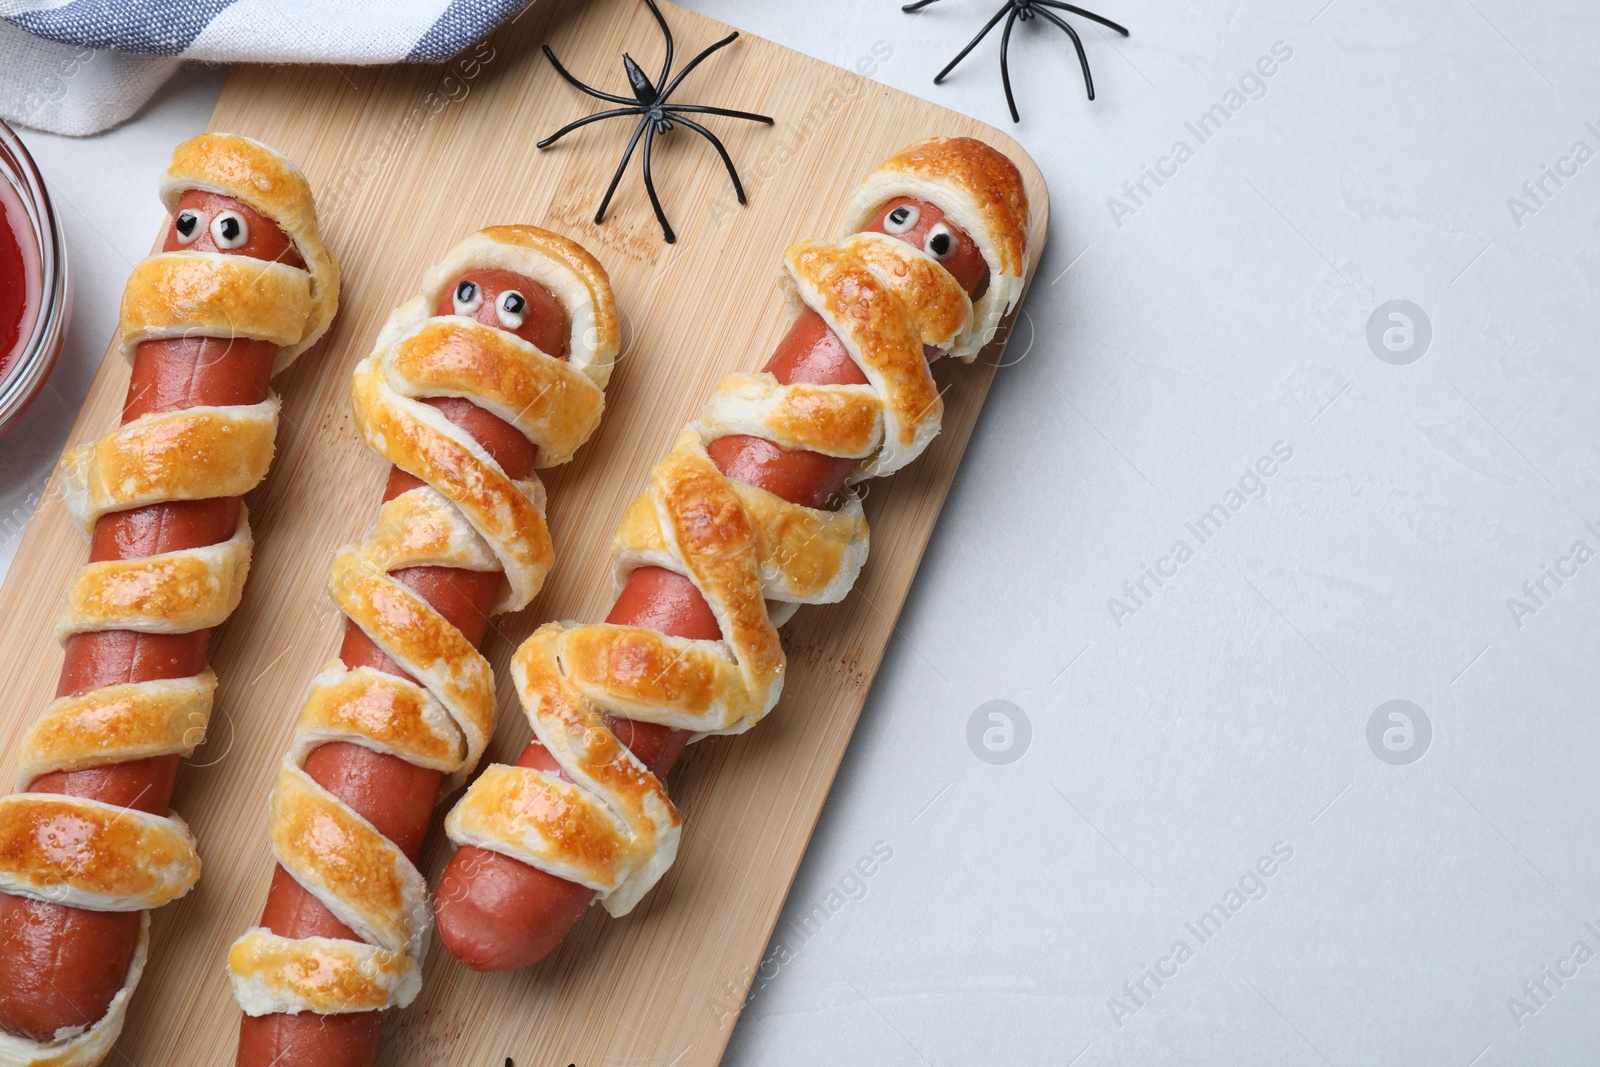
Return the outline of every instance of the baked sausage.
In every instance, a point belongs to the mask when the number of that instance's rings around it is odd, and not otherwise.
[[[592,902],[595,891],[499,853],[466,845],[454,854],[440,877],[435,899],[435,916],[442,943],[467,966],[483,971],[509,970],[531,965],[553,949]],[[836,497],[857,461],[783,447],[753,435],[728,435],[710,442],[706,451],[724,475],[808,507],[823,508]],[[635,568],[605,620],[612,624],[647,627],[677,637],[717,641],[723,634],[708,604],[689,578],[661,567]],[[865,384],[867,380],[836,334],[814,310],[806,309],[799,315],[763,369],[782,383]],[[620,739],[658,778],[667,774],[688,742],[691,733],[614,717],[608,721]],[[977,290],[988,270],[974,243],[963,232],[958,235],[948,268],[970,292]],[[898,236],[916,245],[943,215],[935,206],[898,197],[866,229],[882,233],[882,217],[903,203],[915,203],[922,213],[918,227]],[[535,738],[518,758],[517,765],[561,774],[560,767]]]
[[[121,423],[136,430],[153,416],[199,407],[249,408],[269,401],[269,377],[325,331],[337,299],[337,274],[317,232],[309,189],[293,166],[266,147],[224,135],[204,135],[176,149],[163,194],[171,215],[160,256],[141,264],[125,295],[120,333],[133,362]],[[101,910],[60,903],[94,886],[75,885],[67,867],[92,866],[101,845],[92,840],[56,869],[37,865],[0,900],[0,1031],[0,1051],[52,1055],[62,1064],[99,1062],[114,1041],[139,956],[142,967],[144,921],[140,910]],[[73,705],[92,714],[101,693],[133,694],[139,684],[202,677],[210,626],[156,632],[112,626],[69,630],[56,703],[24,745],[23,765],[52,767],[19,783],[27,795],[73,797],[160,817],[167,812],[180,755],[200,741],[209,700],[173,751],[126,760],[94,735],[131,722],[79,720],[87,734],[71,730]],[[238,494],[207,495],[203,470],[180,498],[105,511],[91,525],[90,564],[136,560],[225,544],[243,527]],[[0,846],[19,867],[39,843],[74,827],[70,808],[39,815],[25,797],[17,797],[0,821]],[[273,295],[288,297],[275,324],[236,285],[255,271],[231,274],[211,265],[221,257],[242,257],[292,268]],[[133,608],[125,617],[136,626],[150,623]],[[133,460],[160,461],[148,450]],[[122,709],[101,703],[101,715]]]
[[[377,353],[356,370],[355,408],[369,443],[394,460],[377,526],[359,551],[377,572],[420,597],[437,615],[437,625],[475,650],[487,633],[491,614],[526,604],[549,568],[548,552],[528,554],[519,544],[549,542],[538,511],[527,511],[539,530],[502,531],[485,525],[469,500],[459,513],[450,502],[474,480],[523,483],[535,468],[564,462],[598,423],[603,385],[618,346],[614,302],[602,269],[575,244],[533,227],[496,227],[474,236],[451,252],[424,284],[425,296],[400,309],[385,330]],[[236,1059],[242,1067],[366,1064],[375,1058],[384,1007],[405,1005],[418,988],[422,928],[408,927],[400,947],[386,949],[381,921],[354,928],[367,879],[341,884],[338,865],[394,848],[405,860],[394,884],[402,894],[421,881],[413,868],[443,783],[465,777],[487,738],[493,686],[483,686],[481,718],[456,721],[457,758],[443,762],[425,758],[425,745],[405,751],[409,731],[366,723],[368,729],[328,730],[331,708],[352,728],[375,694],[443,697],[448,687],[411,665],[405,633],[392,614],[363,611],[355,599],[336,600],[348,615],[338,662],[319,675],[275,794],[273,842],[279,861],[259,926],[236,942],[229,961],[236,995],[244,1009]],[[455,522],[464,535],[493,544],[522,571],[520,587],[509,590],[505,570],[482,559],[472,566],[400,565],[377,545],[386,532],[412,538],[434,521]],[[383,411],[384,401],[361,385],[378,368],[417,378],[411,394],[459,428],[488,455],[489,465],[458,453],[458,461],[479,467],[470,477],[451,478],[452,464],[428,461],[427,420],[406,419],[403,403]],[[302,817],[300,773],[335,802],[315,817],[333,827],[343,809],[371,824],[378,837],[319,854],[304,847],[313,825]],[[305,981],[308,971],[335,973],[350,960],[352,981]],[[402,680],[401,690],[374,686],[364,669]],[[522,419],[516,425],[481,404],[516,408]],[[509,402],[521,387],[547,412]],[[528,274],[482,265],[528,262]],[[342,565],[337,561],[329,585],[340,597]],[[465,396],[425,396],[429,383]],[[438,505],[430,515],[404,510],[423,501]],[[389,915],[401,928],[427,915]],[[499,335],[510,334],[534,347],[507,347]],[[476,366],[472,381],[447,370]],[[554,279],[560,298],[531,275]],[[583,369],[564,369],[576,351]],[[369,687],[362,695],[351,685],[365,677]],[[468,318],[489,330],[461,327]]]
[[[444,869],[435,896],[435,921],[445,946],[467,965],[479,970],[504,970],[530,965],[553,949],[595,897],[596,889],[549,869],[558,863],[531,864],[511,854],[519,848],[507,835],[496,849],[474,846],[452,832],[460,847]],[[822,509],[838,497],[860,457],[829,455],[801,448],[787,448],[758,435],[726,433],[706,441],[705,454],[724,476],[807,508]],[[991,262],[1011,266],[1007,259],[985,255],[978,242],[931,202],[903,195],[881,199],[863,231],[890,235],[928,252],[974,301],[982,298],[992,282]],[[696,584],[685,574],[658,566],[638,565],[632,571],[605,622],[618,627],[642,627],[673,637],[715,642],[726,637],[716,615]],[[764,369],[780,385],[799,383],[862,385],[869,381],[843,341],[818,312],[806,306]],[[656,779],[667,773],[692,734],[657,723],[634,722],[607,712],[603,723]],[[534,737],[516,766],[571,781],[562,764]],[[1013,205],[1021,197],[1020,182],[1008,161],[996,163],[993,151],[968,141],[955,151],[980,157],[981,165],[1008,175]],[[1000,222],[1025,233],[1026,207]],[[1010,283],[1023,272],[1013,269],[1003,280]],[[540,691],[546,701],[553,699],[548,687]]]

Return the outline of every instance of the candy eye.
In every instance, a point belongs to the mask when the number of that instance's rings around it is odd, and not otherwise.
[[[174,221],[174,226],[180,244],[187,245],[192,243],[199,235],[200,230],[199,226],[200,216],[193,210],[185,209],[178,212]]]
[[[469,316],[476,312],[482,303],[482,295],[480,287],[474,282],[467,280],[463,280],[457,283],[453,297],[453,306],[457,315]]]
[[[519,329],[524,324],[527,302],[523,294],[514,290],[509,290],[500,294],[496,304],[498,318],[504,327],[511,330]]]
[[[217,247],[221,249],[234,249],[243,246],[249,238],[247,221],[238,213],[233,211],[223,211],[213,218],[210,225],[210,233]]]
[[[955,241],[953,233],[949,227],[941,222],[930,228],[924,243],[925,250],[936,260],[944,260],[952,254],[955,248]]]
[[[907,233],[916,226],[920,216],[920,210],[915,206],[907,204],[896,207],[886,215],[883,225],[886,232],[892,235],[899,235]]]

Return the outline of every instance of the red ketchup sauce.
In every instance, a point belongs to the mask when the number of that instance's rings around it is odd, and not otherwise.
[[[0,381],[9,375],[31,335],[41,300],[41,270],[32,227],[18,195],[4,178],[0,178]]]

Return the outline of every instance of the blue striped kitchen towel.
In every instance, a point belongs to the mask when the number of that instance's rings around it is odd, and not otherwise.
[[[371,64],[446,61],[528,6],[529,0],[57,0],[0,0],[0,116],[27,126],[76,135],[98,132],[130,117],[182,61]]]

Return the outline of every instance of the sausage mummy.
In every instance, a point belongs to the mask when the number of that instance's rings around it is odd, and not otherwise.
[[[490,765],[445,820],[448,835],[460,846],[440,882],[434,908],[444,942],[469,965],[489,970],[524,965],[550,949],[593,896],[613,915],[625,915],[671,865],[682,824],[660,780],[686,739],[746,731],[773,709],[786,667],[776,630],[801,604],[835,602],[847,595],[865,559],[869,535],[858,496],[845,490],[834,509],[821,506],[845,482],[890,474],[921,454],[938,430],[943,407],[927,361],[948,354],[970,362],[1019,299],[1026,275],[1028,207],[1020,176],[1010,159],[978,141],[959,138],[921,141],[887,159],[858,190],[848,211],[851,233],[836,244],[800,242],[785,253],[785,287],[798,320],[765,373],[728,375],[625,516],[614,545],[614,579],[621,596],[607,624],[545,624],[513,655],[511,672],[535,736],[518,766]]]
[[[454,248],[425,277],[421,294],[392,313],[369,356],[354,371],[351,402],[365,442],[397,468],[375,523],[361,543],[340,549],[329,576],[328,593],[348,619],[345,648],[315,676],[272,793],[269,839],[279,865],[262,924],[237,939],[227,959],[235,996],[244,1013],[238,1062],[292,1064],[370,1059],[379,1011],[409,1004],[421,988],[421,964],[431,923],[424,881],[414,862],[440,783],[454,790],[472,773],[491,732],[496,699],[490,666],[477,649],[491,614],[521,609],[535,596],[554,561],[541,484],[530,468],[564,464],[596,429],[621,332],[605,270],[579,245],[534,226],[501,226],[480,231]],[[396,793],[423,792],[421,809],[374,793],[373,782]]]
[[[119,1034],[130,998],[146,963],[150,910],[187,893],[199,876],[200,862],[187,825],[166,809],[176,762],[202,742],[217,678],[203,663],[207,634],[238,606],[253,545],[245,507],[236,499],[262,481],[273,455],[279,402],[265,383],[323,336],[338,306],[338,270],[320,238],[310,187],[295,166],[270,148],[240,136],[208,133],[183,143],[174,151],[160,193],[173,218],[164,250],[135,266],[122,299],[117,340],[134,369],[121,429],[65,453],[59,472],[67,509],[92,544],[91,560],[70,579],[56,631],[67,650],[59,697],[25,736],[18,758],[17,792],[0,800],[0,945],[0,1065],[76,1067],[101,1063]],[[108,963],[117,970],[87,977],[73,971]]]

